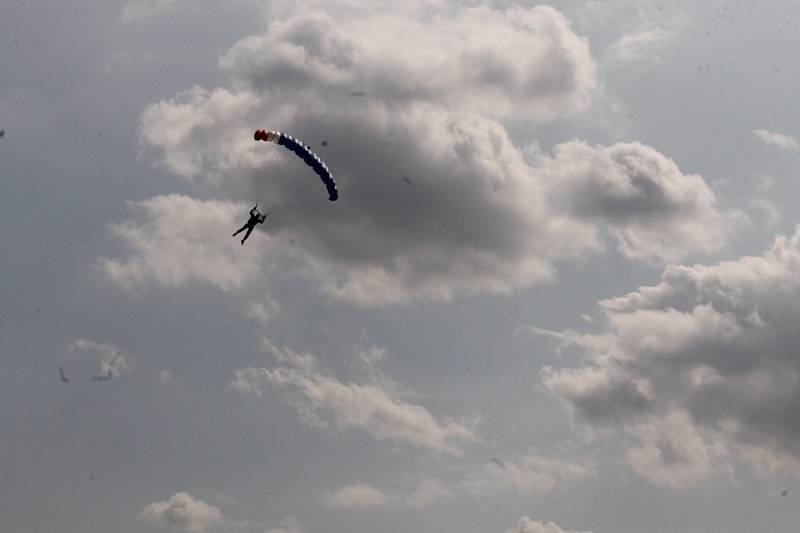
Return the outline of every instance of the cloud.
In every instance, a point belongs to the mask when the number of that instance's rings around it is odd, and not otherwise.
[[[716,208],[714,196],[699,176],[685,175],[670,160],[652,148],[637,144],[592,147],[577,142],[562,144],[551,158],[517,146],[510,138],[506,122],[552,120],[588,109],[597,90],[596,67],[585,39],[576,35],[563,15],[549,7],[495,9],[486,7],[413,10],[402,8],[387,17],[348,5],[347,9],[331,14],[297,7],[271,23],[264,34],[247,37],[232,46],[219,63],[231,78],[231,88],[194,88],[169,100],[153,103],[143,111],[140,130],[143,142],[166,168],[211,195],[235,202],[262,197],[277,214],[267,223],[276,243],[290,243],[304,260],[302,274],[314,278],[328,295],[360,305],[380,305],[420,299],[448,300],[458,294],[507,293],[555,278],[558,262],[604,249],[603,231],[609,231],[627,257],[670,261],[692,253],[712,251],[724,244],[731,217]],[[252,131],[258,127],[287,130],[316,147],[334,173],[342,196],[336,203],[328,202],[318,182],[295,160],[282,157],[280,148],[252,142]],[[596,203],[587,200],[592,192],[602,192]],[[572,188],[557,185],[566,176]],[[626,206],[636,211],[625,218]],[[598,172],[591,163],[606,165]]]
[[[796,151],[800,151],[800,145],[794,137],[790,135],[772,132],[762,129],[752,130],[754,135],[765,144],[775,146],[785,150]]]
[[[584,479],[591,473],[587,467],[579,464],[532,454],[525,454],[508,458],[504,461],[494,458],[484,464],[473,464],[462,467],[451,467],[446,477],[424,477],[413,485],[389,492],[361,482],[346,486],[326,496],[324,500],[327,506],[352,509],[378,507],[399,509],[404,508],[424,508],[456,498],[483,498],[489,495],[511,491],[523,495],[537,495],[554,490],[570,482]]]
[[[548,522],[546,523],[533,520],[526,516],[523,516],[514,528],[506,529],[504,533],[582,533],[575,531],[568,531],[561,528],[553,522]],[[592,533],[590,532],[582,532],[585,533]]]
[[[659,58],[655,53],[674,38],[675,34],[669,31],[657,28],[651,29],[639,29],[625,34],[610,47],[610,53],[613,61],[620,62],[629,62],[639,60],[645,57],[651,60]]]
[[[139,515],[141,519],[167,526],[174,527],[194,533],[200,533],[221,523],[224,518],[220,510],[199,500],[184,492],[179,492],[166,501],[152,503],[144,507]]]
[[[432,478],[425,479],[420,482],[412,493],[402,496],[401,501],[401,505],[405,507],[416,508],[424,508],[440,502],[447,501],[453,497],[452,491],[440,480]]]
[[[69,344],[67,348],[68,353],[79,357],[81,353],[91,353],[99,357],[100,361],[100,367],[98,371],[98,375],[107,376],[110,372],[115,378],[133,372],[134,359],[128,352],[112,344],[97,342],[83,339],[79,339]]]
[[[777,227],[781,220],[782,214],[777,204],[773,201],[764,197],[755,197],[748,200],[748,204],[751,209],[762,214],[765,225],[770,228],[773,229]]]
[[[273,22],[265,35],[248,37],[236,44],[220,62],[238,81],[252,88],[274,91],[314,93],[318,98],[325,92],[362,88],[370,98],[394,105],[435,104],[464,112],[477,112],[485,116],[498,117],[513,115],[517,118],[548,120],[587,109],[597,89],[596,70],[587,41],[574,33],[563,15],[549,6],[542,5],[531,8],[494,9],[484,6],[453,9],[449,15],[423,19],[415,16],[391,17],[371,14],[350,20],[336,19],[320,11],[301,12],[287,20]],[[525,50],[524,54],[509,54],[509,50]]]
[[[264,295],[263,301],[254,301],[249,304],[246,312],[246,316],[251,319],[264,325],[265,325],[275,318],[281,311],[281,305],[274,299],[268,295]]]
[[[247,280],[256,276],[260,268],[259,261],[264,250],[263,237],[255,234],[247,246],[242,246],[229,235],[241,225],[247,210],[243,205],[213,200],[204,201],[181,195],[167,195],[129,204],[138,216],[136,220],[110,226],[112,231],[132,251],[127,258],[100,259],[100,268],[113,280],[130,289],[152,282],[161,286],[171,287],[192,281],[210,283],[224,290],[239,289]]]
[[[470,469],[461,485],[461,489],[465,492],[475,496],[479,496],[511,490],[521,494],[537,494],[550,491],[567,482],[583,479],[588,476],[590,472],[588,468],[582,465],[558,459],[554,459],[532,454],[527,454],[500,461],[489,461],[476,468]]]
[[[174,174],[219,185],[219,176],[226,176],[221,194],[250,198],[263,182],[264,148],[253,149],[252,129],[259,125],[289,129],[305,140],[328,139],[331,145],[322,155],[334,170],[344,197],[329,206],[314,180],[272,180],[268,188],[270,206],[295,216],[275,219],[270,229],[282,240],[302,243],[310,270],[329,294],[364,305],[399,302],[418,297],[448,299],[458,292],[505,292],[553,277],[552,260],[573,255],[596,245],[591,232],[556,215],[551,216],[521,152],[512,144],[504,127],[494,118],[511,113],[548,118],[586,108],[595,89],[594,66],[585,41],[573,33],[561,14],[542,6],[528,10],[457,9],[459,16],[425,22],[416,19],[341,21],[319,12],[303,12],[271,24],[264,35],[249,37],[234,45],[221,62],[233,79],[234,89],[194,89],[174,100],[153,104],[143,112],[141,129],[144,142],[160,150],[163,164]],[[526,50],[524,56],[507,54],[509,45]],[[349,96],[354,86],[366,94],[363,99]],[[395,45],[397,36],[406,44],[400,54]],[[412,188],[400,179],[404,174],[414,181]]]
[[[643,287],[629,294],[600,302],[606,318],[603,332],[596,336],[569,331],[552,334],[563,343],[583,348],[588,356],[586,366],[570,369],[545,369],[544,383],[563,400],[578,425],[602,433],[624,435],[628,443],[627,461],[638,473],[656,483],[677,488],[692,486],[718,472],[728,472],[734,455],[748,461],[758,468],[796,467],[800,458],[798,411],[800,404],[800,368],[796,357],[800,342],[793,320],[800,312],[800,228],[793,236],[777,236],[770,250],[759,256],[748,256],[711,265],[667,266],[659,285]]]
[[[478,440],[470,424],[449,420],[439,420],[422,406],[407,402],[380,376],[363,384],[345,383],[318,369],[315,358],[308,354],[296,354],[288,350],[275,352],[281,366],[270,368],[249,367],[237,370],[231,384],[231,388],[242,393],[260,395],[264,387],[272,386],[285,392],[287,400],[293,404],[306,422],[324,427],[331,426],[340,429],[354,428],[365,431],[377,440],[409,445],[426,450],[449,455],[462,455],[462,444]]]
[[[287,517],[275,528],[271,528],[265,531],[265,533],[304,533],[305,529],[303,525],[300,521],[293,517]]]
[[[379,490],[366,484],[360,483],[346,486],[325,498],[326,505],[338,508],[358,508],[379,507],[387,505],[388,499],[386,495]]]
[[[727,242],[729,234],[744,217],[739,212],[723,213],[718,210],[714,193],[700,176],[684,174],[673,161],[654,149],[640,143],[618,143],[611,146],[591,146],[578,140],[556,146],[553,157],[545,157],[543,164],[550,201],[575,218],[606,225],[614,235],[622,254],[632,259],[654,259],[666,262],[677,261],[692,253],[717,251]]]
[[[379,507],[392,508],[408,508],[415,509],[424,508],[443,501],[451,499],[454,495],[450,488],[441,480],[433,478],[428,478],[420,481],[414,490],[407,492],[400,492],[392,494],[388,494],[370,485],[363,483],[358,483],[345,486],[324,498],[325,504],[330,507],[350,509]]]

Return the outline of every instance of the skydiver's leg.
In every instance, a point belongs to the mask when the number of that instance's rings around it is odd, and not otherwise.
[[[242,227],[235,232],[232,236],[235,236],[245,230],[249,226],[248,223],[245,223]]]
[[[246,232],[244,237],[241,241],[242,246],[244,243],[250,235],[253,230],[255,226],[253,225],[251,225],[247,227],[247,232]]]

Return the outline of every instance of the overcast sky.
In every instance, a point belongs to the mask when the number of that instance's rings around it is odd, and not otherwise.
[[[800,493],[800,228],[798,66],[800,12],[792,2],[614,0],[533,2],[382,1],[123,0],[59,3],[32,0],[0,6],[0,532],[344,533],[349,532],[641,533],[795,531]],[[308,169],[252,138],[255,128],[287,131],[310,145],[331,168],[340,199],[329,203],[324,186]],[[271,214],[243,246],[232,236],[256,202]]]

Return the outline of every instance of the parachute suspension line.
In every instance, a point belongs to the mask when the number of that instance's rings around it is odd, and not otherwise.
[[[254,201],[262,213],[269,211],[276,215],[276,206],[282,205],[284,209],[288,207],[288,211],[279,215],[284,218],[291,215],[292,210],[291,205],[298,188],[291,186],[302,177],[303,172],[309,171],[301,161],[294,161],[295,156],[276,143],[254,148],[257,152],[257,167],[253,185]]]
[[[267,147],[268,149],[259,151],[261,155],[259,169],[258,167],[254,186],[256,199],[259,206],[266,206],[265,201],[269,200],[267,192],[269,185],[277,179],[278,175],[282,173],[281,156],[273,147]]]

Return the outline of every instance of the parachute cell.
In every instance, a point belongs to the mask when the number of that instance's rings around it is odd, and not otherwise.
[[[321,179],[325,185],[331,202],[338,199],[338,193],[332,173],[327,166],[311,149],[311,148],[298,139],[287,134],[276,131],[256,130],[253,138],[257,141],[264,141],[273,142],[291,151],[304,161]]]

